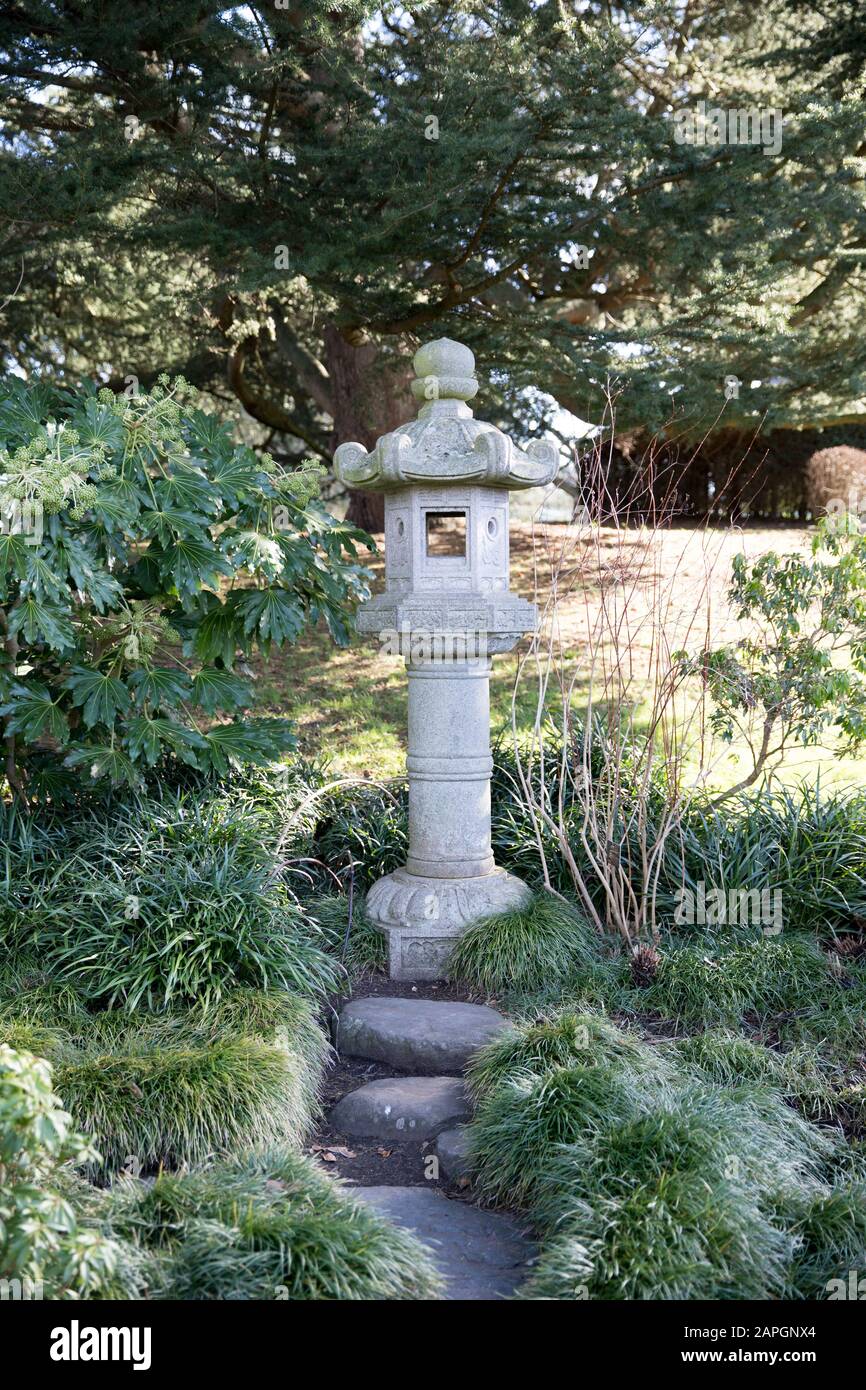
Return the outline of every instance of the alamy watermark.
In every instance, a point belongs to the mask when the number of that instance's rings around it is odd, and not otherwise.
[[[742,145],[762,146],[764,155],[778,155],[782,147],[784,117],[781,109],[773,107],[724,108],[708,106],[702,99],[695,107],[677,111],[674,117],[674,138],[676,143],[701,146]]]
[[[39,1280],[32,1280],[26,1276],[22,1278],[0,1278],[0,1301],[38,1301],[44,1298],[43,1282]]]
[[[51,1331],[50,1360],[57,1362],[130,1362],[134,1371],[147,1370],[151,1365],[151,1328],[135,1326],[83,1326],[74,1318],[69,1327],[57,1326]]]
[[[693,888],[684,886],[677,890],[674,923],[679,926],[760,926],[767,937],[780,934],[783,928],[782,889],[733,888],[725,889],[707,885],[700,880]]]
[[[827,516],[840,525],[840,529],[861,530],[866,524],[866,495],[853,486],[848,489],[847,498],[837,497],[830,498],[825,505],[825,509]]]
[[[412,663],[433,662],[459,662],[473,665],[485,666],[489,658],[487,632],[482,629],[472,629],[448,631],[413,628],[408,624],[403,624],[400,629],[384,629],[379,633],[380,654],[384,656],[399,656]]]
[[[866,1277],[861,1277],[859,1271],[849,1270],[846,1278],[838,1278],[829,1280],[825,1286],[828,1296],[828,1301],[866,1301]]]

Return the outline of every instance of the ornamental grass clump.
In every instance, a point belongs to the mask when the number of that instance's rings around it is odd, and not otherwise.
[[[71,984],[57,980],[45,969],[44,964],[34,954],[7,951],[0,967],[0,1026],[13,1021],[22,1024],[51,1027],[70,1024],[88,1017],[81,997]]]
[[[786,1297],[798,1299],[846,1299],[851,1297],[850,1276],[854,1271],[856,1285],[866,1272],[866,1174],[861,1173],[860,1181],[842,1182],[807,1193],[789,1192],[780,1201],[778,1215],[795,1237],[795,1250],[789,1271]],[[863,1297],[859,1289],[854,1296]]]
[[[267,989],[275,987],[316,995],[337,990],[342,975],[338,965],[325,951],[318,928],[266,865],[250,865],[245,847],[232,841],[198,844],[188,855],[168,842],[157,843],[144,834],[137,845],[95,845],[69,856],[49,881],[41,907],[34,917],[32,940],[49,968],[61,980],[70,982],[91,1005],[155,1010],[185,1003],[211,1007],[237,985]]]
[[[556,1149],[605,1128],[611,1115],[626,1120],[651,1105],[659,1083],[613,1060],[592,1066],[555,1067],[541,1075],[529,1074],[508,1079],[484,1101],[469,1129],[470,1159],[478,1192],[484,1199],[510,1206],[531,1207],[538,1194],[540,1183]]]
[[[756,887],[781,895],[785,931],[817,934],[824,937],[849,928],[855,916],[866,915],[866,795],[861,791],[830,789],[804,782],[793,788],[784,786],[762,787],[728,802],[722,813],[694,803],[683,822],[676,852],[671,853],[660,897],[672,926],[683,886],[749,889]]]
[[[585,984],[590,993],[604,966],[598,935],[579,910],[549,893],[539,892],[526,908],[493,915],[473,924],[459,937],[450,957],[449,975],[490,994],[515,993],[534,993],[553,983]]]
[[[677,1039],[665,1045],[675,1063],[716,1086],[733,1087],[750,1082],[776,1090],[812,1120],[820,1121],[833,1117],[839,1082],[832,1070],[822,1066],[819,1052],[814,1048],[801,1045],[786,1052],[776,1051],[746,1037],[721,1030],[709,1030]]]
[[[86,1168],[89,1176],[103,1176],[127,1167],[135,1173],[201,1162],[214,1153],[237,1151],[251,1143],[300,1142],[310,1130],[310,1119],[295,1058],[283,1049],[254,1038],[223,1039],[206,1043],[178,1040],[174,1047],[150,1043],[141,1035],[107,1053],[93,1047],[67,1053],[56,1065],[57,1085],[76,1120],[100,1143],[101,1163]]]
[[[651,1048],[638,1037],[619,1028],[601,1013],[579,1012],[567,1009],[522,1024],[500,1035],[474,1054],[467,1071],[467,1084],[475,1104],[480,1104],[505,1081],[527,1074],[537,1075],[546,1074],[554,1068],[576,1065],[624,1064],[639,1072],[657,1076],[665,1070],[665,1056],[657,1049]]]
[[[682,1028],[739,1024],[747,1013],[762,1018],[810,1006],[818,996],[839,992],[829,970],[827,960],[814,938],[803,933],[777,937],[725,937],[708,933],[695,940],[663,950],[655,976],[645,988],[635,988],[623,1002],[640,1014],[655,1014]]]
[[[780,1295],[792,1252],[792,1239],[763,1215],[756,1200],[733,1185],[709,1184],[703,1177],[674,1171],[625,1186],[621,1195],[576,1203],[558,1235],[545,1248],[533,1275],[520,1292],[528,1300],[604,1299],[609,1300],[761,1299]]]
[[[277,1300],[409,1300],[438,1298],[442,1286],[427,1250],[412,1235],[392,1225],[303,1156],[274,1149],[216,1163],[199,1173],[161,1174],[150,1188],[121,1183],[114,1196],[112,1228],[144,1249],[160,1255],[162,1284],[155,1296],[170,1299]]]
[[[354,867],[356,889],[363,892],[381,877],[404,864],[408,853],[408,805],[405,784],[392,787],[377,784],[361,783],[347,787],[338,787],[317,798],[311,837],[311,852],[320,862],[344,872],[351,863]]]
[[[200,1163],[215,1153],[243,1151],[256,1143],[298,1147],[305,1141],[319,1112],[320,1085],[329,1048],[308,1001],[286,993],[238,989],[210,1010],[199,1008],[151,1015],[112,1010],[53,1020],[53,1027],[15,1022],[14,1018],[0,1016],[0,1040],[32,1039],[53,1062],[56,1087],[76,1126],[90,1137],[97,1151],[82,1162],[82,1170],[99,1181],[122,1169],[145,1174],[161,1167]]]
[[[813,1123],[787,1104],[796,1073],[795,1057],[760,1061],[758,1044],[722,1034],[649,1044],[598,1015],[567,1012],[522,1025],[490,1043],[474,1061],[468,1077],[478,1108],[468,1131],[475,1186],[483,1199],[527,1209],[542,1238],[541,1260],[521,1296],[538,1299],[782,1298],[807,1280],[796,1268],[804,1212],[819,1211],[841,1176],[858,1177],[839,1129]],[[857,1244],[859,1225],[853,1218],[846,1223],[844,1203],[831,1204],[840,1225],[820,1269]],[[820,1097],[823,1079],[812,1056],[803,1089]]]

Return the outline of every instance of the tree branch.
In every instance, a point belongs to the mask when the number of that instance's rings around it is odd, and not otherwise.
[[[255,348],[255,339],[251,337],[244,340],[229,357],[227,375],[230,387],[246,411],[254,418],[271,428],[298,438],[323,460],[330,464],[330,455],[320,442],[311,434],[287,411],[275,401],[256,393],[244,376],[245,366],[251,350]]]

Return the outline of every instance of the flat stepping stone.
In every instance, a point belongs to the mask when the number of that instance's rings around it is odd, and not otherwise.
[[[372,1137],[395,1140],[420,1140],[433,1139],[442,1131],[469,1117],[472,1111],[460,1078],[420,1076],[388,1078],[370,1082],[343,1097],[330,1113],[330,1123],[338,1132],[357,1137]]]
[[[471,1171],[468,1156],[469,1145],[467,1130],[461,1126],[440,1132],[436,1142],[436,1155],[439,1160],[440,1174],[453,1183],[469,1177]]]
[[[409,1072],[431,1075],[462,1072],[473,1053],[510,1025],[497,1011],[485,1006],[410,998],[368,997],[348,1003],[340,1014],[338,1046],[343,1054],[376,1060]]]
[[[411,1231],[431,1249],[435,1262],[446,1282],[445,1297],[450,1300],[494,1300],[508,1298],[528,1276],[535,1249],[514,1219],[505,1214],[488,1211],[460,1201],[451,1200],[437,1190],[418,1186],[374,1186],[356,1189],[354,1196],[373,1205],[392,1222]]]

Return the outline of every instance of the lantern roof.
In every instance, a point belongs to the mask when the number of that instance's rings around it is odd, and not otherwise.
[[[518,490],[552,483],[559,468],[558,447],[549,441],[532,441],[522,450],[503,432],[488,422],[476,420],[466,402],[478,393],[474,355],[468,347],[446,337],[421,346],[412,359],[416,377],[411,389],[416,399],[422,402],[416,419],[380,437],[370,452],[359,443],[344,443],[335,452],[335,467],[338,478],[353,489],[387,491],[421,485],[471,484]]]

